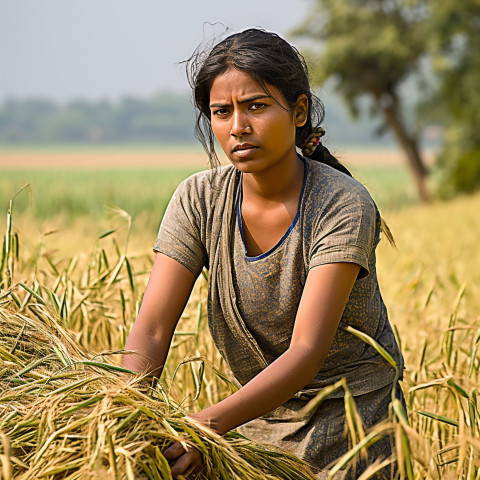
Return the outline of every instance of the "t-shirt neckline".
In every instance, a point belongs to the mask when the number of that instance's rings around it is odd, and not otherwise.
[[[280,247],[285,241],[298,222],[307,178],[309,169],[308,161],[299,155],[304,165],[304,174],[301,192],[299,198],[295,217],[288,229],[275,245],[265,252],[257,256],[252,257],[247,255],[247,250],[245,241],[241,211],[241,207],[243,199],[242,173],[240,177],[240,185],[237,204],[237,220],[244,251],[245,260],[249,262],[257,261],[265,258],[270,255]]]

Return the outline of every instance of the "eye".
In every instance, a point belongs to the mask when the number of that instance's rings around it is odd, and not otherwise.
[[[250,110],[258,110],[262,109],[267,106],[265,103],[256,102],[251,104],[250,105]]]
[[[223,108],[218,108],[220,109],[213,110],[212,115],[222,117],[220,116],[225,116],[229,113],[227,109]]]

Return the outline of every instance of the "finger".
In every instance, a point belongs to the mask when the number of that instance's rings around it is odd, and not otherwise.
[[[185,473],[187,470],[195,468],[202,464],[202,460],[200,452],[195,449],[193,449],[186,453],[185,453],[177,459],[171,470],[172,475],[176,476]]]
[[[192,473],[196,473],[200,472],[203,466],[203,459],[200,454],[199,457],[193,461],[190,465]]]
[[[184,448],[181,444],[180,442],[175,442],[174,444],[170,446],[165,450],[163,452],[164,457],[171,460],[175,459],[185,453],[185,449]]]

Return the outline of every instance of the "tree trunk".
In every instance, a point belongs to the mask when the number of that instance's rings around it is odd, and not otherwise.
[[[375,95],[378,107],[383,114],[387,123],[393,131],[398,142],[406,154],[407,163],[416,185],[419,198],[421,202],[426,203],[431,199],[426,185],[427,169],[420,155],[416,138],[408,133],[401,118],[398,98],[390,92],[386,95]],[[388,102],[383,101],[387,96]]]

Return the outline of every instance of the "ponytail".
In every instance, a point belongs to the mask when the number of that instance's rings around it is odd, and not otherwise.
[[[322,144],[320,143],[309,158],[319,161],[328,165],[334,168],[351,177],[354,177],[351,173],[344,165],[339,162],[337,158],[333,156],[327,148]]]

